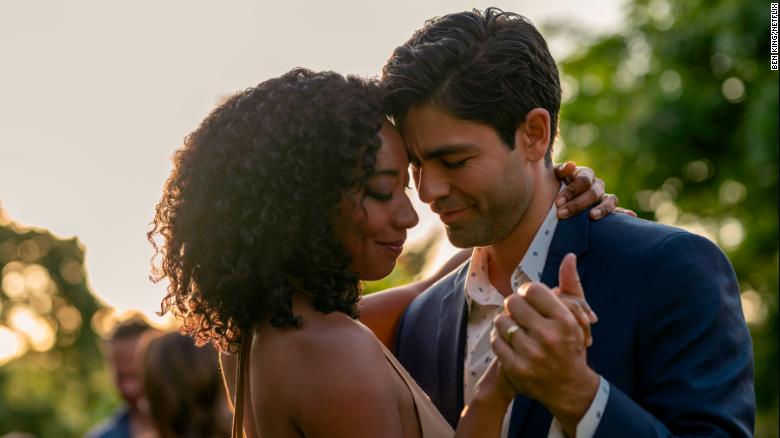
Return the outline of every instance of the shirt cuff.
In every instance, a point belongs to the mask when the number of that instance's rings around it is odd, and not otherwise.
[[[593,401],[583,417],[577,425],[576,432],[576,438],[592,438],[598,428],[609,398],[609,383],[600,375],[600,382],[599,387]],[[561,425],[554,417],[548,434],[548,438],[567,438]]]

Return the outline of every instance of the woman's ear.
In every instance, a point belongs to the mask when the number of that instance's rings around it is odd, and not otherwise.
[[[544,159],[547,152],[551,136],[550,127],[550,115],[548,111],[542,108],[534,108],[528,112],[523,122],[518,125],[515,134],[515,147],[523,147],[529,161],[534,162]]]

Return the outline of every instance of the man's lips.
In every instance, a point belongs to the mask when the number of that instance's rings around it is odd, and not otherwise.
[[[445,212],[439,212],[440,220],[446,224],[448,224],[456,220],[464,214],[469,208],[468,206],[461,209],[454,210],[450,210]]]
[[[381,246],[385,248],[396,256],[396,257],[401,254],[405,240],[397,240],[399,241],[383,242],[376,242]]]

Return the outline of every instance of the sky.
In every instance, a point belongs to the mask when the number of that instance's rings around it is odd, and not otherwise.
[[[299,66],[367,76],[377,76],[388,56],[430,17],[469,9],[495,6],[525,15],[538,26],[550,20],[575,23],[599,33],[621,28],[623,0],[567,0],[495,2],[444,0],[379,2],[353,1],[311,2],[229,1],[137,1],[73,0],[68,2],[11,0],[0,2],[0,206],[12,220],[23,226],[45,228],[61,238],[77,236],[86,249],[86,266],[91,287],[101,301],[122,313],[135,308],[154,320],[165,286],[148,280],[152,250],[145,236],[171,166],[171,155],[221,98]],[[429,233],[443,233],[437,218],[410,193],[421,216],[420,226],[410,232],[410,244]],[[571,49],[563,42],[550,41],[553,56],[559,59]],[[445,241],[434,265],[453,251]]]

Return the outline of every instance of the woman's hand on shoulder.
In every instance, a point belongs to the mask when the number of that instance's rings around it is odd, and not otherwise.
[[[553,166],[557,178],[567,185],[555,200],[558,207],[558,218],[565,219],[590,208],[589,215],[591,219],[597,220],[613,212],[621,213],[636,217],[636,213],[630,210],[619,207],[617,195],[605,193],[604,181],[597,177],[592,169],[587,167],[578,166],[572,161]]]

